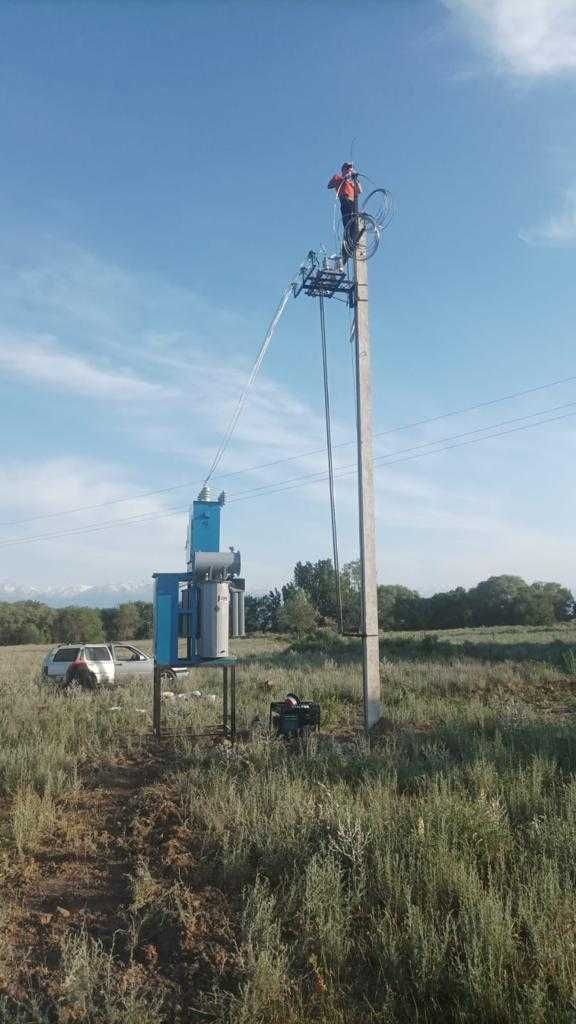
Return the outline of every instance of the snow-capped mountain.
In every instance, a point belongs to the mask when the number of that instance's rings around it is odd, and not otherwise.
[[[22,585],[6,580],[0,582],[0,602],[13,602],[25,600],[35,600],[54,607],[61,607],[70,605],[96,607],[113,607],[126,602],[139,600],[152,601],[152,581],[143,581],[94,585],[83,584],[44,588],[32,585]]]

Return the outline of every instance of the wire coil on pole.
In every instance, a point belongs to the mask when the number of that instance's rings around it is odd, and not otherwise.
[[[362,206],[362,211],[370,215],[376,223],[380,231],[385,230],[389,225],[394,216],[395,210],[392,194],[387,189],[381,188],[376,188],[369,193],[364,200]]]
[[[363,211],[359,211],[348,220],[344,233],[343,244],[348,256],[352,257],[355,253],[360,260],[365,261],[371,258],[377,250],[380,242],[380,228],[373,217]]]

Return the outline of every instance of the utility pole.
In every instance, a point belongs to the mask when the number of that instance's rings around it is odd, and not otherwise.
[[[344,217],[343,256],[353,253],[354,281],[348,275],[348,269],[338,257],[325,257],[321,263],[316,253],[311,250],[293,285],[294,298],[303,291],[310,297],[319,297],[322,335],[331,505],[333,509],[333,491],[325,346],[324,299],[344,294],[354,310],[356,389],[357,448],[361,585],[361,633],[363,644],[363,683],[364,727],[366,734],[380,719],[381,707],[377,590],[373,456],[372,394],[368,302],[368,278],[367,261],[377,250],[381,232],[389,225],[393,212],[391,196],[387,189],[377,188],[371,191],[364,201],[362,211],[358,207],[358,197],[355,196],[353,218]],[[333,539],[336,535],[335,513],[333,513]],[[337,562],[337,546],[334,542],[334,557]]]
[[[355,203],[355,223],[358,236],[354,249],[355,291],[354,318],[355,330],[358,482],[361,583],[361,630],[363,646],[363,675],[364,725],[366,733],[381,717],[380,690],[375,521],[373,470],[373,427],[368,292],[367,236],[362,224],[362,215],[358,214],[357,197]]]

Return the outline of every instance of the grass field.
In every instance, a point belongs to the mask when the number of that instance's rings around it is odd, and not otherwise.
[[[201,1021],[235,1024],[386,1024],[390,1022],[576,1022],[576,629],[447,631],[435,639],[420,635],[386,635],[381,646],[384,716],[370,746],[358,736],[361,682],[357,643],[288,645],[283,640],[254,638],[240,644],[239,707],[243,740],[235,747],[198,736],[217,719],[219,702],[173,697],[162,706],[173,737],[160,747],[150,738],[150,694],[141,684],[95,693],[54,694],[38,677],[41,648],[0,648],[0,1022],[138,1024]],[[269,738],[266,727],[269,702],[291,690],[322,703],[323,733],[303,751]],[[173,688],[219,694],[218,674],[198,671]]]

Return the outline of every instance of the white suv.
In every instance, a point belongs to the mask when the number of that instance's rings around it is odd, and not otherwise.
[[[93,687],[99,684],[120,684],[129,678],[138,677],[152,681],[154,664],[153,658],[129,644],[113,643],[109,644],[72,644],[60,645],[52,650],[44,660],[42,668],[43,675],[53,681],[68,684],[76,682],[89,687]],[[172,669],[166,674],[174,679],[176,672],[186,671],[182,669]]]

